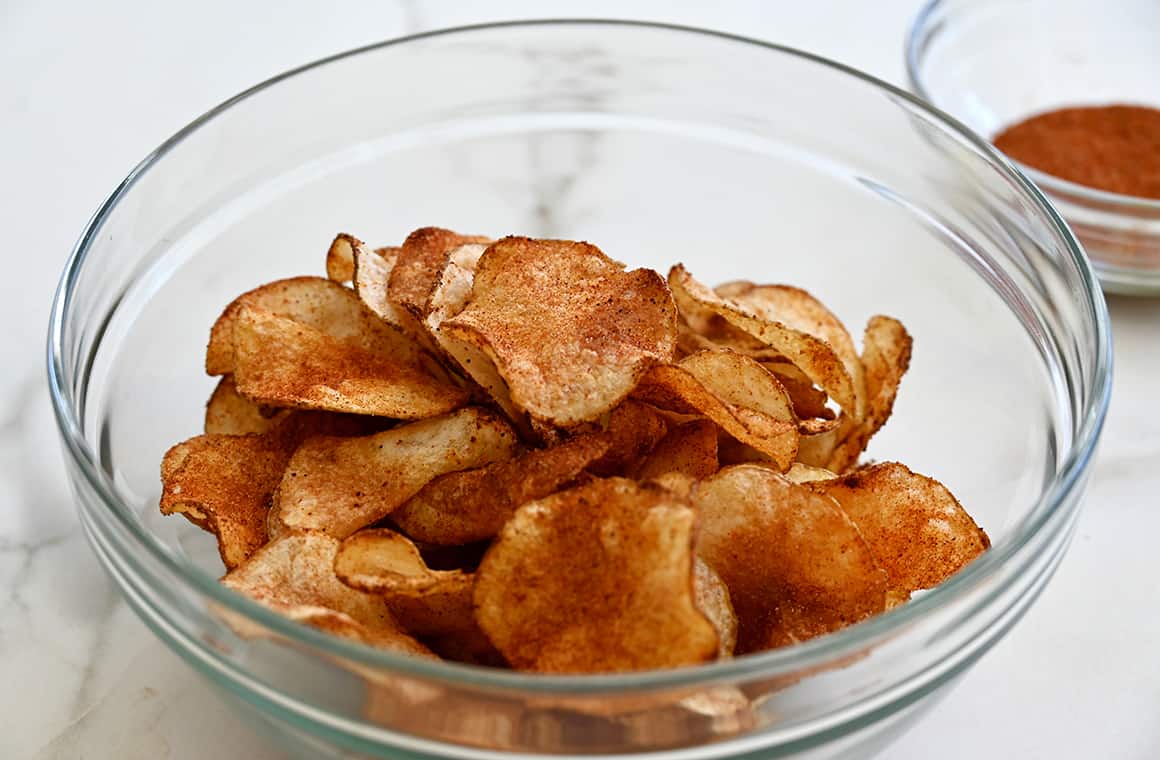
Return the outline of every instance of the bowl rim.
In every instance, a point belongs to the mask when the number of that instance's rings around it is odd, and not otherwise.
[[[1160,215],[1160,200],[1110,191],[1092,187],[1071,181],[1043,171],[1007,156],[1010,162],[1014,164],[1037,185],[1051,194],[1124,215],[1143,215],[1149,217]],[[952,0],[926,0],[911,22],[907,32],[904,47],[904,57],[909,83],[919,97],[940,112],[922,75],[922,64],[925,42],[933,35],[939,11]],[[984,137],[990,145],[990,138]]]
[[[957,120],[902,89],[856,69],[809,52],[740,35],[678,24],[618,19],[555,18],[491,22],[438,29],[377,42],[322,58],[276,75],[233,96],[197,117],[151,152],[122,180],[89,220],[67,261],[52,304],[47,345],[47,371],[51,400],[65,450],[82,477],[124,531],[152,559],[208,601],[249,618],[292,642],[321,650],[328,655],[406,675],[475,686],[538,693],[596,694],[613,691],[623,693],[677,686],[704,685],[728,680],[816,667],[890,636],[970,593],[1020,555],[1024,564],[1035,557],[1027,545],[1042,536],[1067,529],[1068,517],[1077,510],[1079,500],[1070,498],[1088,469],[1107,413],[1111,386],[1111,337],[1106,305],[1092,269],[1076,238],[1043,194],[1000,152]],[[551,28],[572,25],[613,27],[705,37],[746,45],[803,60],[851,77],[915,108],[978,151],[1024,194],[1059,235],[1084,287],[1079,295],[1085,314],[1093,315],[1096,346],[1095,375],[1088,403],[1074,421],[1075,433],[1070,449],[1050,483],[1040,492],[1030,516],[1011,537],[992,548],[951,579],[902,606],[847,628],[796,645],[721,661],[672,669],[609,674],[536,674],[411,657],[331,635],[289,619],[226,587],[179,555],[140,524],[85,439],[65,366],[65,329],[78,279],[89,251],[106,218],[140,178],[188,136],[236,104],[297,75],[348,58],[425,39],[515,28]]]

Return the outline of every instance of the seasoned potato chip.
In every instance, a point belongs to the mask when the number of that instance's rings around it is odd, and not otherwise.
[[[217,535],[220,556],[227,569],[236,568],[267,541],[266,518],[271,496],[292,453],[279,440],[263,435],[201,435],[179,444],[168,450],[162,462],[162,493],[159,507],[163,514],[182,514],[198,526]]]
[[[355,438],[315,437],[304,442],[293,455],[280,482],[271,515],[271,535],[279,535],[292,530],[316,530],[342,538],[387,516],[434,478],[445,473],[483,466],[512,457],[516,441],[511,427],[496,414],[477,408],[466,408],[448,415],[406,424],[378,434]]]
[[[853,466],[873,435],[883,426],[892,413],[894,402],[902,377],[908,369],[912,346],[912,339],[902,324],[893,318],[879,315],[870,319],[864,332],[862,360],[865,367],[867,398],[867,415],[859,425],[847,425],[827,463],[827,468],[842,473]]]
[[[884,463],[857,470],[843,477],[810,483],[811,488],[835,499],[858,528],[874,554],[889,576],[891,591],[900,595],[935,586],[960,570],[989,547],[989,539],[948,490],[939,481],[914,473],[899,463]]]
[[[420,321],[428,314],[431,298],[439,284],[444,270],[452,252],[467,244],[487,244],[491,242],[489,238],[478,236],[466,236],[441,228],[429,227],[416,230],[409,235],[403,244],[391,272],[388,291],[393,302]]]
[[[397,256],[397,249],[381,249],[382,253],[369,251],[360,248],[354,252],[352,277],[354,290],[358,298],[367,309],[389,324],[401,330],[405,330],[407,324],[404,316],[388,298],[387,283]]]
[[[743,654],[798,642],[854,623],[884,610],[888,578],[852,521],[833,500],[794,483],[767,468],[753,465],[738,465],[724,469],[698,484],[692,496],[702,520],[697,552],[727,585],[739,622],[737,652]]]
[[[235,383],[241,395],[262,404],[409,419],[427,418],[445,413],[467,403],[468,393],[417,368],[368,351],[353,343],[341,341],[299,322],[247,307],[241,310],[235,318]]]
[[[675,300],[683,313],[694,313],[709,310],[726,319],[732,325],[767,344],[788,359],[824,390],[844,410],[858,419],[858,396],[856,383],[833,347],[820,338],[789,326],[775,319],[768,319],[756,315],[750,310],[719,295],[693,278],[681,264],[670,269],[668,281]]]
[[[732,437],[766,455],[783,470],[788,468],[796,456],[798,444],[798,423],[788,398],[773,376],[752,359],[732,352],[705,351],[687,357],[678,365],[662,365],[652,368],[633,392],[634,398],[677,412],[702,414],[718,425]]]
[[[476,628],[472,607],[473,576],[460,570],[442,571],[429,568],[414,543],[399,533],[386,529],[361,530],[344,540],[335,558],[334,569],[339,578],[350,587],[382,596],[403,628],[416,635],[442,634]]]
[[[695,595],[697,607],[713,624],[717,632],[719,641],[717,657],[722,658],[731,657],[736,644],[738,621],[730,598],[728,589],[718,574],[699,557],[695,557]]]
[[[654,480],[668,473],[678,472],[688,475],[695,479],[704,479],[718,470],[717,452],[719,429],[711,420],[697,419],[673,428],[657,445],[637,470],[636,477],[640,480]]]
[[[231,375],[225,375],[219,381],[206,405],[204,428],[206,434],[240,435],[248,433],[265,433],[277,425],[280,418],[286,412],[280,412],[273,416],[267,416],[260,407],[238,393]]]
[[[562,428],[597,419],[624,399],[651,365],[671,361],[675,354],[676,310],[663,280],[652,270],[640,269],[629,272],[593,246],[581,243],[508,237],[491,245],[479,260],[470,301],[458,314],[442,323],[441,332],[482,349],[495,364],[508,387],[514,404],[539,420]]]
[[[429,543],[447,545],[465,544],[494,537],[521,504],[550,495],[577,478],[590,463],[608,451],[610,438],[606,433],[581,435],[548,449],[530,451],[510,460],[497,462],[482,468],[443,475],[424,486],[419,492],[391,514],[391,519],[412,538]]]
[[[400,629],[384,600],[376,596],[353,589],[339,582],[332,567],[340,543],[332,537],[308,532],[288,535],[272,541],[254,554],[243,564],[225,575],[220,581],[226,586],[282,613],[306,623],[378,646],[431,658],[432,653]],[[342,618],[348,618],[354,625],[350,625]],[[325,610],[339,615],[328,615]]]
[[[610,412],[605,430],[610,437],[610,445],[607,452],[588,467],[589,471],[600,476],[622,475],[634,471],[648,454],[667,433],[668,425],[663,415],[651,406],[629,399],[623,402]]]
[[[437,369],[431,359],[415,341],[365,308],[353,291],[333,281],[316,277],[297,277],[272,282],[244,293],[228,305],[212,327],[206,357],[206,372],[211,375],[227,374],[235,371],[234,348],[237,318],[243,310],[252,309],[300,323],[345,344],[351,344],[393,363],[399,363],[433,372]]]
[[[517,668],[548,672],[598,672],[635,670],[692,664],[712,659],[719,649],[716,628],[695,605],[693,544],[696,514],[684,499],[662,489],[617,478],[598,481],[521,506],[491,546],[477,572],[474,601],[478,623],[507,660]]]
[[[355,237],[346,233],[338,233],[327,250],[325,267],[328,279],[340,283],[351,282],[354,276],[355,268],[355,251],[365,245],[362,241]]]
[[[729,299],[762,319],[779,322],[794,330],[813,336],[825,342],[838,357],[854,385],[855,407],[851,414],[860,420],[865,414],[865,383],[862,363],[847,329],[828,308],[805,290],[787,285],[757,285],[747,282],[736,282],[715,288],[718,295]]]

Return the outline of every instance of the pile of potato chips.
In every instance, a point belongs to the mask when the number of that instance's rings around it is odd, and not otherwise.
[[[889,416],[911,353],[911,338],[898,320],[878,315],[866,325],[860,354],[842,323],[810,293],[788,286],[736,282],[709,289],[678,264],[664,277],[649,269],[628,270],[588,243],[510,237],[495,241],[424,227],[395,248],[371,249],[349,235],[338,235],[326,255],[327,278],[301,277],[268,283],[236,298],[212,327],[205,369],[222,377],[206,408],[205,433],[171,448],[162,462],[162,513],[178,513],[216,536],[225,567],[224,584],[306,624],[375,646],[426,657],[544,672],[616,672],[690,665],[790,644],[864,620],[944,580],[989,547],[987,536],[940,483],[892,462],[857,468],[858,457]]]

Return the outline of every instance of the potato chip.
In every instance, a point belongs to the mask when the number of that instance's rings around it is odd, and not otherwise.
[[[373,435],[354,438],[315,437],[302,444],[288,463],[278,489],[271,515],[271,535],[279,535],[292,530],[318,530],[342,539],[390,514],[431,480],[444,473],[484,466],[513,456],[516,441],[513,430],[498,415],[482,409],[469,407],[448,415],[407,424]]]
[[[400,533],[387,529],[368,529],[357,532],[344,540],[335,558],[334,569],[340,580],[353,588],[376,594],[385,599],[395,616],[408,631],[416,635],[441,634],[475,627],[472,605],[473,576],[460,570],[440,571],[429,568],[414,543]]]
[[[743,654],[794,643],[855,623],[884,609],[889,579],[855,526],[834,500],[794,483],[767,468],[753,465],[738,465],[724,469],[698,484],[692,496],[702,520],[697,552],[727,585],[739,623],[737,653]]]
[[[873,435],[883,426],[891,414],[901,379],[909,367],[912,345],[912,339],[902,324],[893,318],[879,315],[870,319],[864,331],[862,361],[865,367],[867,395],[867,414],[861,424],[847,426],[827,464],[828,468],[841,473],[853,466]]]
[[[458,314],[442,323],[440,332],[484,350],[505,380],[514,404],[540,421],[564,428],[599,418],[624,399],[651,365],[671,361],[675,355],[676,309],[662,279],[650,269],[626,270],[590,244],[510,237],[492,244],[479,260],[470,301]]]
[[[475,344],[455,338],[441,329],[443,322],[459,313],[466,305],[471,296],[475,270],[486,246],[468,243],[450,252],[439,282],[429,301],[428,312],[421,325],[435,345],[438,352],[448,360],[449,365],[457,368],[474,382],[486,397],[497,405],[509,418],[523,437],[534,441],[539,436],[533,433],[525,413],[513,403],[508,387],[491,358]]]
[[[501,653],[516,668],[545,672],[608,672],[688,665],[712,659],[718,650],[717,629],[695,605],[693,546],[696,514],[686,501],[662,489],[615,478],[600,480],[522,506],[493,543],[476,574],[475,603],[477,621]]]
[[[717,632],[719,642],[717,656],[721,658],[731,657],[736,644],[738,620],[732,605],[728,589],[718,574],[699,557],[695,557],[695,596],[697,608],[712,622]]]
[[[865,382],[862,363],[847,329],[828,308],[805,290],[787,285],[757,285],[746,282],[736,282],[715,288],[718,295],[729,299],[760,318],[778,322],[792,329],[819,339],[828,345],[838,357],[854,385],[855,408],[851,413],[858,419],[865,417]]]
[[[212,376],[235,372],[234,348],[237,318],[247,308],[291,320],[318,331],[340,342],[353,345],[393,363],[400,363],[432,372],[436,370],[431,359],[415,341],[368,310],[352,290],[330,280],[316,277],[297,277],[272,282],[244,293],[228,305],[212,327],[206,357],[206,372]]]
[[[659,407],[683,413],[697,413],[709,418],[732,437],[760,452],[784,470],[795,460],[798,444],[798,423],[787,397],[772,375],[750,358],[731,352],[704,351],[687,357],[678,365],[662,365],[652,368],[633,392],[633,397]]]
[[[674,427],[657,445],[644,461],[636,472],[637,479],[644,480],[656,479],[667,473],[679,472],[696,479],[706,478],[718,470],[718,426],[710,420],[698,419]]]
[[[288,535],[272,541],[254,554],[243,564],[227,573],[221,580],[224,585],[292,618],[375,645],[422,656],[433,656],[431,652],[401,630],[383,599],[351,588],[339,581],[332,568],[339,545],[338,540],[325,535],[307,532]],[[344,616],[329,615],[324,610]],[[344,617],[356,624],[351,626]]]
[[[611,439],[608,451],[588,467],[588,471],[601,476],[621,475],[633,472],[666,434],[669,426],[663,415],[651,406],[629,399],[612,410],[608,417],[605,429]]]
[[[392,301],[420,322],[429,312],[431,298],[440,283],[442,274],[453,251],[467,244],[487,244],[491,242],[489,238],[478,236],[464,236],[442,228],[428,227],[413,231],[403,243],[391,272],[388,290]]]
[[[383,249],[382,253],[359,249],[354,252],[352,278],[354,290],[358,298],[367,309],[389,324],[401,330],[405,329],[407,321],[396,305],[388,299],[387,284],[397,256],[397,249]]]
[[[281,442],[268,436],[252,435],[201,435],[179,444],[168,450],[162,462],[162,493],[159,510],[164,514],[182,514],[192,522],[217,536],[220,556],[227,569],[238,567],[267,541],[266,518],[271,496],[292,453]]]
[[[325,267],[328,279],[340,283],[347,283],[353,281],[355,269],[355,250],[365,245],[362,241],[355,237],[346,233],[338,233],[327,250]]]
[[[390,515],[391,519],[412,538],[433,544],[465,544],[494,537],[521,504],[550,495],[577,478],[590,463],[608,451],[610,438],[607,433],[581,435],[548,449],[530,451],[510,460],[497,462],[479,469],[450,473],[436,478]]]
[[[820,338],[789,326],[775,319],[762,318],[742,306],[720,296],[693,278],[681,264],[670,269],[668,280],[673,296],[682,313],[693,313],[708,310],[726,319],[732,325],[767,344],[789,360],[825,391],[844,410],[858,418],[858,396],[856,383],[833,347]]]
[[[365,350],[354,343],[341,341],[299,322],[248,307],[241,310],[235,318],[235,384],[242,395],[261,404],[408,419],[421,419],[445,413],[466,404],[469,395],[465,390],[439,380],[420,369]]]
[[[263,413],[263,409],[238,393],[231,375],[225,375],[219,381],[206,405],[204,428],[206,434],[240,435],[250,433],[265,433],[277,425],[279,420],[287,412],[282,412],[269,416]]]
[[[884,463],[857,470],[843,477],[810,483],[811,488],[835,499],[858,528],[874,554],[889,575],[891,591],[904,595],[939,584],[960,570],[989,547],[989,539],[949,491],[939,481],[914,473],[899,463]]]

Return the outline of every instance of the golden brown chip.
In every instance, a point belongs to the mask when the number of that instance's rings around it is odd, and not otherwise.
[[[577,478],[590,463],[608,451],[610,438],[606,433],[581,435],[548,449],[529,451],[511,460],[497,462],[482,468],[443,475],[429,483],[390,516],[411,538],[433,544],[448,545],[465,544],[494,537],[521,504],[550,495]]]
[[[989,539],[949,491],[939,481],[914,473],[899,463],[884,463],[857,470],[841,478],[811,483],[811,488],[835,499],[858,528],[876,557],[889,575],[891,590],[900,595],[935,586],[960,570],[989,547]]]
[[[235,317],[235,384],[242,395],[261,404],[408,419],[422,419],[445,413],[468,402],[468,393],[417,368],[368,351],[351,342],[341,341],[304,324],[252,308],[243,308]]]
[[[739,621],[737,652],[743,654],[794,643],[855,623],[884,609],[888,578],[855,526],[834,500],[794,483],[767,468],[753,465],[738,465],[724,469],[698,484],[692,496],[702,519],[697,553],[718,573],[727,586]]]
[[[733,301],[762,319],[779,322],[792,329],[815,337],[826,343],[838,357],[854,385],[855,407],[851,414],[860,419],[865,416],[865,383],[862,364],[851,337],[841,321],[823,304],[805,290],[787,285],[757,285],[746,282],[735,282],[715,289],[718,294]]]
[[[686,357],[679,365],[663,365],[652,368],[633,392],[633,397],[661,408],[683,413],[697,413],[709,418],[732,437],[760,452],[784,470],[794,461],[798,445],[798,423],[787,396],[774,377],[751,358],[727,351],[706,351]]]
[[[283,412],[273,416],[263,415],[263,409],[238,393],[231,375],[225,375],[219,381],[207,403],[205,415],[204,430],[206,434],[240,435],[251,433],[264,433],[276,426]]]
[[[340,579],[353,588],[376,594],[385,599],[395,616],[406,629],[416,635],[444,634],[475,627],[472,605],[473,576],[460,570],[441,571],[429,568],[414,543],[400,533],[386,529],[366,529],[358,532],[344,540],[335,558],[334,569]]]
[[[589,471],[599,476],[626,475],[634,471],[647,455],[667,433],[668,425],[663,415],[651,406],[629,399],[623,402],[611,411],[605,429],[610,437],[610,445],[607,452],[588,467]]]
[[[376,646],[432,658],[432,653],[401,630],[384,601],[379,597],[350,588],[339,581],[333,570],[334,559],[340,544],[336,539],[321,534],[299,533],[275,539],[250,557],[245,563],[226,574],[221,580],[224,585],[296,620]]]
[[[510,391],[512,402],[535,418],[559,427],[571,427],[582,422],[596,420],[626,397],[650,365],[671,361],[675,354],[676,310],[663,280],[650,269],[626,270],[593,246],[581,243],[508,237],[491,245],[479,260],[470,301],[458,314],[442,323],[441,332],[482,349],[495,364]]]
[[[358,298],[367,309],[389,324],[403,331],[406,326],[405,318],[388,298],[387,283],[397,256],[397,249],[380,249],[382,253],[369,251],[361,248],[355,251],[353,261],[353,287]]]
[[[315,437],[303,442],[287,465],[278,489],[271,515],[271,536],[294,530],[316,530],[342,538],[387,516],[433,479],[444,473],[479,467],[512,457],[516,441],[511,427],[496,414],[479,408],[465,408],[449,415],[406,424],[378,434],[354,438]]]
[[[489,238],[478,236],[466,236],[441,228],[429,227],[416,230],[405,239],[391,272],[388,290],[392,301],[420,322],[429,312],[431,298],[438,286],[452,251],[467,244],[486,244],[490,242]]]
[[[717,295],[713,290],[695,280],[681,264],[670,269],[668,281],[674,298],[683,314],[711,311],[727,320],[733,326],[760,340],[788,359],[825,391],[844,410],[859,419],[857,384],[832,346],[820,338],[789,326],[780,321],[761,317],[741,305]]]
[[[709,420],[697,419],[673,428],[657,445],[637,470],[636,477],[641,480],[657,479],[666,474],[676,472],[685,474],[695,479],[704,479],[718,470],[717,452],[719,431],[716,424]]]
[[[833,439],[833,450],[824,461],[827,468],[835,472],[844,472],[855,465],[859,456],[865,449],[870,439],[890,417],[901,378],[908,369],[913,341],[902,324],[893,318],[877,315],[869,320],[864,334],[862,359],[865,369],[867,396],[866,415],[860,424],[846,418]]]
[[[217,536],[220,556],[227,569],[238,567],[267,541],[266,518],[271,496],[279,481],[291,453],[281,442],[268,436],[252,435],[201,435],[174,446],[165,455],[162,465],[162,493],[159,510],[164,514],[182,514],[192,522]]]
[[[714,658],[718,650],[717,630],[695,604],[693,546],[696,514],[685,500],[665,490],[618,478],[597,481],[521,506],[489,549],[476,575],[475,607],[478,623],[507,660],[516,668],[548,672],[598,672],[636,670],[694,664]]]
[[[328,279],[340,283],[347,283],[353,280],[355,269],[355,251],[365,245],[362,241],[346,233],[339,233],[334,239],[328,249],[325,261],[325,267]]]
[[[415,341],[365,308],[352,290],[333,281],[316,277],[297,277],[272,282],[244,293],[228,305],[212,327],[206,358],[206,372],[211,375],[227,374],[235,371],[234,348],[237,318],[243,310],[252,309],[300,323],[345,344],[350,344],[393,363],[406,365],[432,372],[438,371],[431,359]]]
[[[726,585],[714,570],[699,557],[695,557],[695,591],[697,608],[713,623],[718,635],[719,643],[717,655],[719,659],[731,657],[736,644],[738,621]]]

